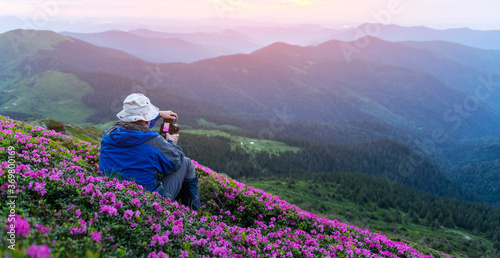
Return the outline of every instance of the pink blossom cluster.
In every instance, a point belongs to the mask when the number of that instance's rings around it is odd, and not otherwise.
[[[31,228],[26,218],[22,218],[16,214],[12,217],[9,217],[5,219],[5,223],[8,224],[8,229],[9,229],[13,228],[15,232],[15,235],[20,236],[25,236],[31,233]]]

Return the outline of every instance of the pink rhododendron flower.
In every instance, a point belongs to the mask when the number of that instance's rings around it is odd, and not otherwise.
[[[50,256],[51,251],[49,247],[45,244],[44,244],[40,246],[34,245],[31,246],[26,249],[26,254],[32,258],[49,258]]]
[[[160,251],[159,253],[158,251],[158,254],[155,252],[150,253],[148,256],[148,258],[168,258],[169,256]]]
[[[227,249],[224,247],[215,247],[213,251],[213,254],[217,256],[223,257],[227,255]]]
[[[133,211],[129,210],[125,211],[125,212],[123,216],[123,218],[129,220],[131,219],[133,214],[134,214]]]
[[[132,204],[137,206],[140,207],[141,207],[141,203],[138,198],[135,198],[131,200],[131,202]]]
[[[101,235],[101,233],[97,232],[92,232],[91,235],[92,239],[96,242],[100,242],[102,240]]]
[[[5,223],[8,223],[10,228],[10,225],[13,225],[15,230],[15,234],[18,236],[25,236],[31,233],[31,229],[29,224],[26,218],[22,218],[22,220],[17,214],[13,217],[7,217],[9,218],[5,219]]]
[[[177,235],[181,233],[182,231],[183,233],[183,226],[181,225],[174,225],[172,229],[172,233],[175,235]]]
[[[111,206],[106,205],[102,205],[100,211],[100,213],[107,213],[112,216],[117,216],[117,209]]]
[[[43,181],[44,182],[39,183],[41,182],[35,182],[35,186],[34,191],[40,192],[40,193],[43,197],[47,192],[45,188],[46,183]]]
[[[86,230],[86,222],[84,220],[80,219],[79,220],[80,224],[79,227],[74,227],[70,230],[70,234],[72,235],[79,234],[84,234]]]
[[[115,206],[114,204],[115,208],[117,208],[118,209],[122,207],[123,205],[124,204],[120,201],[119,201],[117,202],[116,202]]]
[[[158,232],[160,230],[161,226],[160,224],[154,224],[150,227],[156,232]]]
[[[189,252],[185,250],[182,250],[180,256],[179,254],[178,258],[185,258],[189,257]]]
[[[45,225],[36,225],[35,228],[39,230],[42,234],[48,234],[50,232],[50,228],[48,227],[43,226]]]

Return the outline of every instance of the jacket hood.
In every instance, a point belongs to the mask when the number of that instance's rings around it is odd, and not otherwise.
[[[150,139],[159,135],[157,132],[149,130],[146,131],[126,129],[119,124],[118,124],[109,129],[107,133],[116,145],[125,147],[134,146],[141,144]]]

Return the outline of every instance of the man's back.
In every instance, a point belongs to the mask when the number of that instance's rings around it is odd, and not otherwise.
[[[156,132],[150,130],[159,118],[174,120],[178,119],[177,114],[171,111],[161,111],[151,103],[150,99],[140,93],[133,93],[126,97],[123,103],[123,110],[116,115],[121,120],[106,131],[101,142],[100,164],[100,170],[107,176],[133,181],[143,186],[146,190],[159,193],[162,197],[174,199],[179,195],[183,203],[196,211],[200,206],[200,200],[198,190],[198,179],[192,161],[185,156],[181,148],[176,144],[179,138],[179,134],[166,134],[164,139]]]
[[[149,130],[149,128],[131,123],[126,123],[120,122],[108,129],[103,137],[101,145],[100,164],[100,169],[107,176],[118,176],[125,180],[135,181],[149,191],[154,191],[158,176],[156,173],[165,174],[180,167],[184,158],[184,155],[180,147],[167,142],[156,132]]]

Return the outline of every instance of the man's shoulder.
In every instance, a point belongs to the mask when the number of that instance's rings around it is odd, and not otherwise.
[[[173,152],[171,151],[178,152],[183,152],[181,147],[177,145],[174,143],[169,142],[164,138],[160,135],[155,136],[157,137],[153,137],[148,140],[144,143],[149,145],[163,153],[168,152]]]
[[[145,144],[151,145],[152,146],[158,149],[162,148],[166,146],[170,145],[165,139],[156,132],[152,131],[150,131],[156,133],[156,136],[151,137],[151,138],[146,141],[145,140]]]
[[[121,127],[117,122],[116,124],[115,124],[111,126],[106,130],[104,132],[105,135],[109,135],[110,134],[117,129]]]

